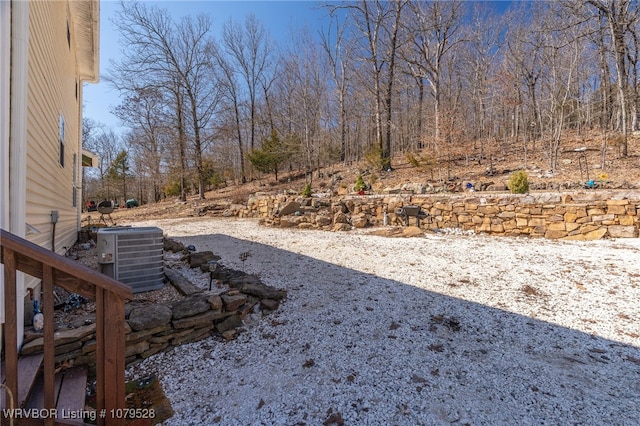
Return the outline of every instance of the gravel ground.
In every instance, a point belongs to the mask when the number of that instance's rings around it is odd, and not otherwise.
[[[156,355],[127,370],[130,378],[156,372],[175,412],[168,425],[203,424],[246,425],[342,424],[353,425],[497,425],[640,424],[640,239],[573,242],[431,233],[419,238],[390,238],[368,235],[366,230],[342,233],[266,228],[251,220],[205,219],[140,221],[134,226],[159,226],[170,237],[222,256],[222,264],[258,274],[266,284],[288,290],[288,297],[276,312],[258,321],[249,321],[237,340],[225,342],[212,338]],[[251,253],[243,264],[240,253]],[[207,279],[194,273],[194,281]]]

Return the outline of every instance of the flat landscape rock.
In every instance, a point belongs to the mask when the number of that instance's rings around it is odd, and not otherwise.
[[[174,320],[197,315],[210,309],[210,305],[208,301],[208,297],[201,293],[190,296],[173,304],[171,308],[172,312],[172,317]]]
[[[145,330],[165,325],[169,323],[172,317],[172,310],[167,306],[160,304],[152,304],[140,307],[136,307],[132,309],[127,320],[130,327],[135,331]]]
[[[171,283],[181,294],[186,295],[190,295],[198,293],[202,291],[202,289],[194,285],[185,277],[181,273],[170,268],[165,267],[164,270],[165,275]]]

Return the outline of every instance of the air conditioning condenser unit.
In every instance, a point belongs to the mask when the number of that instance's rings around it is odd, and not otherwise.
[[[99,228],[97,235],[98,261],[100,272],[130,286],[134,293],[155,290],[162,288],[164,284],[163,233],[161,229],[156,227],[116,227],[114,228]]]

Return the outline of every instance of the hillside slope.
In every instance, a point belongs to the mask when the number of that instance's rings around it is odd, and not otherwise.
[[[630,136],[628,148],[629,156],[620,157],[618,147],[610,145],[607,149],[605,167],[601,168],[602,158],[602,137],[598,132],[585,136],[568,136],[563,141],[559,156],[557,169],[552,172],[548,169],[549,161],[540,142],[528,148],[526,165],[523,147],[496,143],[483,147],[485,155],[480,158],[478,147],[467,155],[460,155],[449,160],[442,157],[437,165],[416,167],[412,165],[406,155],[397,155],[392,159],[393,171],[373,171],[364,161],[348,164],[336,164],[315,172],[311,180],[313,192],[343,193],[352,191],[358,174],[362,174],[364,181],[370,186],[370,193],[380,193],[391,188],[415,188],[419,186],[426,188],[428,192],[456,192],[464,190],[468,181],[477,189],[504,187],[513,171],[524,168],[528,172],[531,191],[538,191],[588,188],[587,182],[593,180],[594,188],[621,189],[640,188],[640,134]],[[300,193],[309,179],[303,172],[279,174],[279,181],[275,182],[273,175],[263,175],[244,184],[235,184],[231,182],[223,188],[207,192],[205,201],[191,196],[184,210],[192,213],[194,204],[200,206],[223,201],[242,204],[255,192],[276,193]],[[175,199],[168,199],[162,202],[133,209],[121,209],[114,213],[114,217],[131,218],[171,217],[179,214]],[[413,155],[418,158],[430,155],[427,150]]]

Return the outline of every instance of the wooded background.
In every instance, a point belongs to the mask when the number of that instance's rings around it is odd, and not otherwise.
[[[307,175],[306,183],[312,183],[313,172],[335,163],[364,164],[371,169],[390,170],[394,156],[403,155],[423,167],[463,156],[482,161],[496,150],[516,150],[526,168],[529,151],[542,150],[548,170],[555,170],[567,133],[578,137],[594,130],[600,135],[602,168],[612,145],[620,156],[628,156],[628,135],[638,129],[640,26],[638,3],[630,0],[576,0],[517,2],[498,14],[490,2],[393,0],[334,3],[323,5],[330,18],[322,32],[301,29],[284,45],[274,42],[261,21],[251,14],[241,21],[227,20],[218,39],[212,35],[212,17],[203,15],[174,20],[168,11],[139,2],[122,2],[117,19],[124,55],[109,66],[107,80],[120,92],[122,101],[114,111],[129,131],[122,135],[90,119],[83,123],[84,147],[100,156],[99,168],[86,176],[85,198],[156,202],[167,196],[205,195],[206,191],[229,182],[241,183],[267,174],[278,180],[278,172],[299,170]]]

